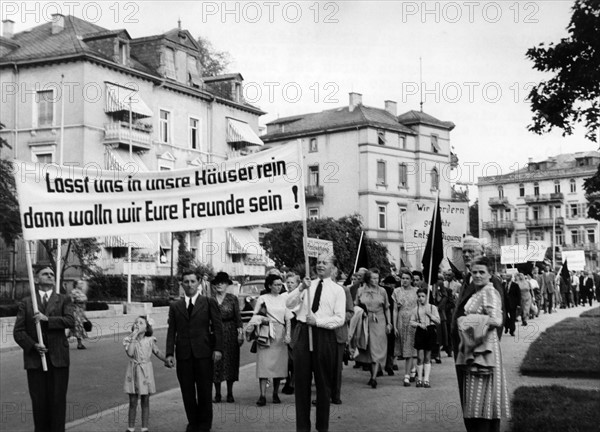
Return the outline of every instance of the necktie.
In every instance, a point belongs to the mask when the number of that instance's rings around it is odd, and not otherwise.
[[[311,309],[313,313],[316,313],[319,308],[319,305],[323,287],[323,280],[320,280],[316,290]]]
[[[187,310],[188,310],[188,315],[191,316],[194,306],[194,305],[191,299],[190,299]]]
[[[46,308],[48,301],[48,294],[44,294],[42,301],[42,305],[44,312],[46,309]]]

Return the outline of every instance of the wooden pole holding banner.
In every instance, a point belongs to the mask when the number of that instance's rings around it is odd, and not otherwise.
[[[129,307],[131,300],[131,283],[132,261],[132,255],[131,236],[129,233],[128,238],[128,246],[127,259],[128,263],[127,280],[127,303]],[[132,138],[132,107],[131,94],[129,97],[129,157],[131,162],[133,160],[132,153],[133,155]]]
[[[307,216],[306,211],[305,190],[304,186],[302,146],[300,140],[297,140],[297,147],[300,175],[300,182],[298,194],[300,203],[299,203],[302,215],[303,237],[303,243],[305,263],[305,278],[310,278],[310,272],[308,250]],[[309,347],[309,351],[312,352],[313,348],[312,327],[308,325]],[[310,286],[307,289],[307,301],[308,305],[307,316],[311,311]]]
[[[25,251],[28,274],[32,304],[34,314],[39,312],[37,301],[36,291],[35,286],[32,265],[30,242],[26,240],[25,243]],[[36,324],[36,329],[38,341],[38,344],[44,347],[43,337],[41,329],[41,325],[38,321]],[[45,373],[48,369],[45,353],[41,353],[41,358],[43,370]]]
[[[438,211],[439,205],[439,189],[436,200],[436,204],[434,210],[434,215],[432,223],[433,223],[433,232],[431,242],[430,258],[429,267],[428,287],[427,292],[426,302],[429,303],[430,293],[432,289],[432,275],[433,267],[432,269],[435,242],[435,238],[437,218],[439,217]]]
[[[59,155],[59,160],[58,162],[61,167],[63,165],[64,145],[64,102],[65,98],[63,82],[64,74],[61,77],[61,119],[60,132]],[[57,238],[56,265],[56,285],[55,289],[57,294],[60,293],[62,261],[62,243],[61,238]]]
[[[356,273],[357,269],[358,262],[362,244],[364,233],[364,231],[361,231],[361,235],[360,238],[357,252],[355,261],[353,274]]]

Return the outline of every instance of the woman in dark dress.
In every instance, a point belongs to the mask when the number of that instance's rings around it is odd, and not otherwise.
[[[223,351],[222,359],[218,362],[214,364],[214,372],[213,381],[215,389],[215,393],[214,402],[221,402],[221,382],[227,381],[227,394],[226,399],[228,403],[234,403],[233,390],[233,383],[239,380],[240,354],[240,346],[243,342],[243,328],[238,300],[236,296],[232,294],[226,293],[227,287],[233,283],[226,272],[219,272],[212,282],[214,299],[216,299],[220,309],[223,326]]]

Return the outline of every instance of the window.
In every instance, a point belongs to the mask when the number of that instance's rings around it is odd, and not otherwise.
[[[199,120],[194,118],[190,118],[189,121],[189,144],[190,148],[194,149],[199,150]]]
[[[187,68],[189,84],[196,87],[200,87],[201,81],[200,74],[198,70],[198,61],[195,57],[191,56],[187,56]]]
[[[532,218],[533,220],[537,220],[540,219],[540,215],[541,213],[540,208],[536,206],[532,208]]]
[[[571,179],[570,182],[570,191],[571,193],[575,193],[576,191],[576,183],[575,179]]]
[[[378,130],[377,132],[378,140],[378,144],[380,145],[384,145],[386,144],[385,133],[383,130]]]
[[[511,221],[511,209],[508,208],[504,210],[504,220],[509,221]]]
[[[595,230],[593,229],[587,229],[587,239],[588,243],[592,244],[596,243],[595,234]]]
[[[492,222],[497,222],[498,220],[498,214],[497,210],[491,210],[491,218]]]
[[[127,63],[127,44],[123,42],[119,42],[119,59],[120,63],[126,65]]]
[[[165,256],[169,256],[169,253],[172,247],[172,236],[171,232],[161,232],[160,235],[160,247],[163,251]]]
[[[571,231],[571,243],[575,245],[576,244],[582,243],[582,241],[579,230],[574,229],[572,230]]]
[[[159,165],[159,171],[171,171],[172,169],[173,168],[163,165]]]
[[[308,211],[308,219],[310,220],[314,220],[319,219],[319,209],[317,208],[309,208]]]
[[[540,183],[536,182],[534,184],[534,194],[535,196],[539,196],[539,184]]]
[[[407,188],[408,184],[407,183],[407,166],[405,163],[401,163],[400,165],[399,163],[399,186],[403,188]]]
[[[536,241],[543,241],[544,239],[544,232],[542,231],[533,231],[530,239]]]
[[[36,162],[42,164],[49,164],[53,162],[53,154],[51,153],[33,153],[34,158],[34,162]]]
[[[498,194],[499,198],[504,198],[504,193],[503,186],[498,186]]]
[[[317,165],[307,167],[309,168],[308,185],[311,186],[319,186],[319,166]]]
[[[165,52],[164,73],[166,77],[174,79],[176,78],[175,57],[175,51],[170,48],[165,48]]]
[[[519,196],[521,197],[525,196],[525,188],[524,184],[519,184]]]
[[[553,217],[560,217],[562,208],[561,206],[551,206],[550,209],[550,216]]]
[[[406,149],[406,136],[402,135],[399,135],[399,148],[404,149]]]
[[[34,117],[34,122],[37,121],[36,125],[37,127],[52,126],[54,123],[54,99],[53,90],[44,90],[36,92],[36,114]]]
[[[386,183],[386,165],[385,161],[377,161],[377,184],[381,185],[385,185]]]
[[[519,208],[518,211],[518,218],[517,220],[521,222],[525,222],[527,219],[527,208]]]
[[[382,230],[386,229],[386,212],[387,208],[386,205],[380,204],[376,207],[378,207],[378,229],[382,229]]]
[[[309,152],[317,152],[318,150],[317,139],[315,138],[311,138],[309,142]]]
[[[439,176],[438,172],[436,168],[433,168],[431,174],[431,189],[434,190],[438,190],[439,188]]]
[[[438,136],[436,135],[431,135],[431,151],[434,153],[438,153],[442,150],[441,149],[438,142]]]
[[[405,229],[406,219],[406,215],[407,209],[404,207],[400,207],[399,205],[399,230],[402,231]]]
[[[164,143],[170,143],[170,112],[165,110],[160,110],[159,119],[159,140]]]
[[[576,203],[572,203],[568,205],[570,209],[569,216],[571,218],[578,218],[580,217],[579,212],[579,205]]]
[[[564,235],[562,231],[556,231],[555,236],[555,241],[556,245],[563,245],[564,243]]]
[[[556,193],[560,193],[561,191],[560,182],[559,180],[555,180],[554,183],[554,192]]]

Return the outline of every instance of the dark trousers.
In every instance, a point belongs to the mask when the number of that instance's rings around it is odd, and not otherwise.
[[[317,327],[312,327],[313,351],[309,351],[309,339],[308,332],[309,326],[299,322],[294,333],[295,396],[296,412],[296,431],[310,431],[311,389],[312,378],[314,373],[316,389],[316,430],[323,432],[328,431],[332,383],[336,370],[338,345],[334,331]]]
[[[212,395],[213,363],[212,358],[192,358],[183,360],[178,359],[176,365],[177,375],[181,390],[185,410],[189,425],[188,429],[195,431],[207,431],[211,430],[213,413],[212,408]]]
[[[66,406],[66,398],[69,376],[69,368],[65,367],[55,368],[51,363],[47,355],[48,372],[45,372],[41,369],[28,369],[27,373],[28,387],[32,402],[32,406],[35,428],[35,432],[65,432]]]
[[[331,400],[340,400],[341,398],[342,375],[343,365],[343,357],[345,348],[345,344],[337,343],[336,364],[336,371],[332,377],[331,390]]]
[[[546,313],[552,313],[553,305],[553,301],[554,293],[547,293],[547,298],[545,304],[545,309]]]
[[[507,328],[511,335],[514,335],[515,329],[516,327],[517,307],[516,305],[512,306],[513,305],[509,305],[507,308],[507,318],[505,327]]]
[[[583,299],[583,304],[585,305],[586,299],[587,297],[587,302],[588,300],[590,306],[592,306],[593,296],[593,292],[594,291],[590,290],[586,293],[586,295]]]
[[[500,432],[500,419],[491,419],[469,418],[465,418],[464,421],[467,431],[468,432]]]
[[[579,306],[580,305],[579,292],[580,291],[577,291],[573,290],[573,294],[574,304],[575,306]]]

